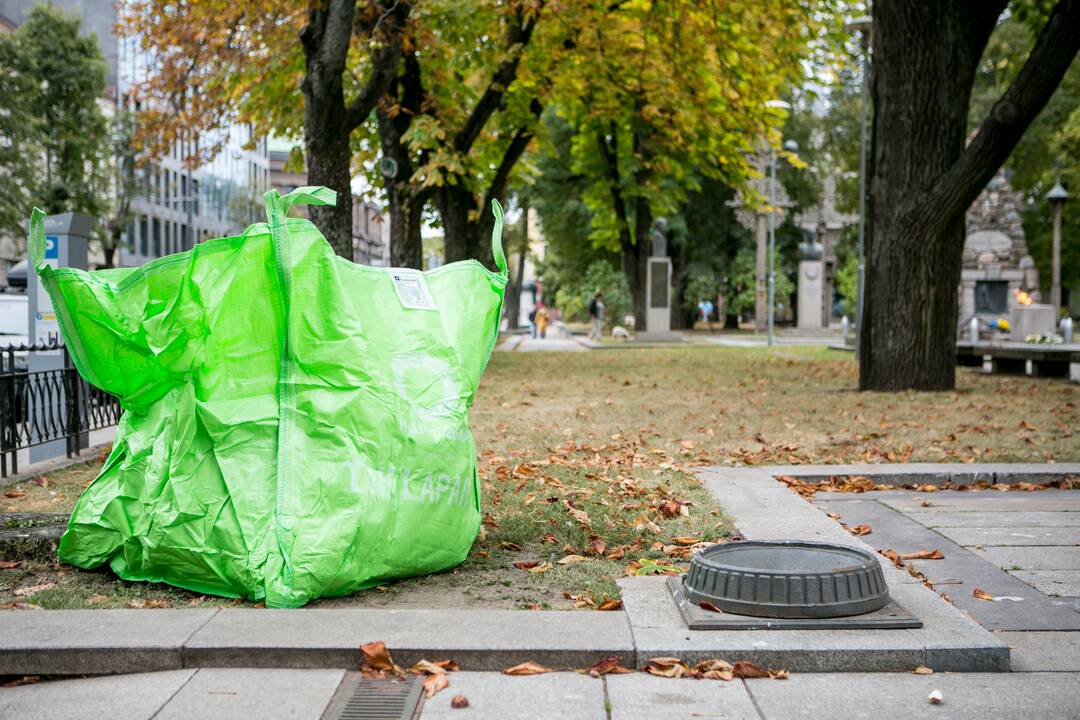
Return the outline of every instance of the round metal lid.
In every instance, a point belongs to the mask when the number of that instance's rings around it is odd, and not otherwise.
[[[688,573],[683,579],[687,598],[697,604],[707,602],[724,611],[744,615],[784,618],[830,618],[861,614],[880,609],[889,603],[889,594],[879,562],[872,553],[855,548],[824,543],[797,541],[744,541],[736,543],[712,546],[694,555]]]

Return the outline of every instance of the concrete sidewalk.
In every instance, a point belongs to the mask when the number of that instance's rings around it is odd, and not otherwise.
[[[1028,720],[1061,720],[1080,716],[1080,685],[1075,674],[1049,672],[1029,674],[936,674],[931,676],[884,674],[796,674],[785,680],[720,681],[660,678],[640,673],[593,678],[572,672],[516,677],[481,672],[450,673],[450,686],[422,704],[421,720],[455,719],[470,720],[641,720],[695,718],[723,718],[731,720],[784,720],[792,718],[889,719],[893,720],[1024,718]],[[199,669],[47,682],[0,690],[0,717],[24,720],[74,718],[112,720],[216,719],[320,720],[346,675],[340,670]],[[930,705],[927,695],[938,689],[944,698],[940,705]],[[468,701],[467,708],[452,708],[451,699],[462,694]]]

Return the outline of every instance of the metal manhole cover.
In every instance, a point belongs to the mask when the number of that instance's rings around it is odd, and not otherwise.
[[[865,614],[881,609],[891,601],[879,562],[873,554],[856,548],[822,543],[798,541],[744,541],[736,543],[713,546],[693,556],[689,571],[684,579],[684,594],[691,603],[707,602],[725,612],[761,617],[808,619],[834,618]]]
[[[420,678],[378,680],[365,678],[358,673],[349,673],[324,712],[321,720],[410,720],[417,717],[421,700],[422,682]]]

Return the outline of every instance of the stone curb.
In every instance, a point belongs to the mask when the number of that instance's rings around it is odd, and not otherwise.
[[[642,666],[650,656],[674,654],[689,660],[720,656],[731,661],[747,659],[797,672],[909,671],[921,663],[940,671],[968,672],[1009,671],[1009,647],[925,587],[886,563],[883,567],[894,598],[926,624],[920,630],[826,631],[688,631],[660,578],[621,579],[625,612],[361,609],[280,611],[244,609],[0,611],[0,674],[102,674],[195,667],[358,667],[360,644],[383,639],[399,664],[408,665],[424,657],[430,660],[454,659],[466,670],[498,670],[529,659],[557,669],[579,669],[610,655],[621,655],[625,665]],[[790,467],[732,468],[700,468],[700,475],[746,537],[818,539],[869,548],[776,479],[775,474],[795,474]],[[916,466],[922,477],[943,477],[946,470],[970,477],[1057,477],[1080,470],[1078,465]],[[902,476],[897,466],[827,466],[829,475],[868,474],[883,480]],[[804,478],[823,471],[810,466]]]
[[[1080,463],[1053,463],[1045,464],[1023,463],[952,464],[946,463],[911,463],[907,464],[794,465],[740,467],[720,467],[698,468],[703,471],[718,472],[729,470],[755,470],[773,476],[786,475],[809,481],[827,480],[831,477],[865,475],[881,483],[905,484],[910,483],[939,485],[944,483],[967,484],[984,481],[993,483],[1046,482],[1080,476]]]

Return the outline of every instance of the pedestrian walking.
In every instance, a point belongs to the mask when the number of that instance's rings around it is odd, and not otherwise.
[[[591,327],[589,339],[599,341],[602,339],[602,327],[604,312],[604,305],[602,293],[597,291],[590,303],[588,308],[591,321]]]
[[[537,306],[535,312],[535,328],[541,339],[546,338],[546,331],[550,317],[548,309],[541,301]]]

